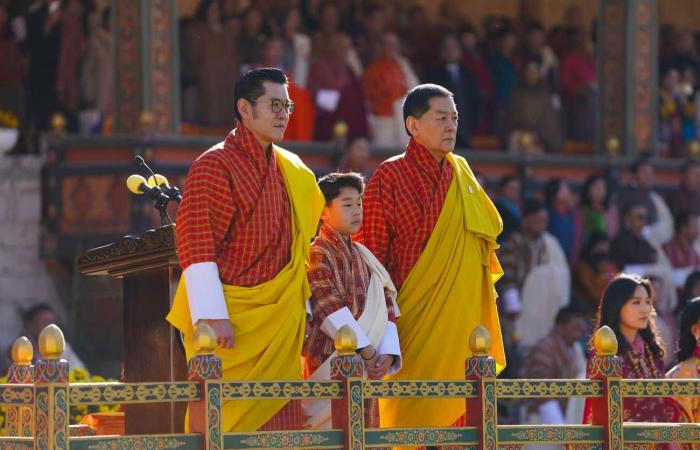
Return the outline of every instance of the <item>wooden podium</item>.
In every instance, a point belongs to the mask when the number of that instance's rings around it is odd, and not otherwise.
[[[89,250],[79,258],[78,269],[84,275],[106,275],[123,279],[125,362],[125,382],[166,382],[187,380],[187,370],[185,358],[179,339],[179,333],[164,319],[170,309],[181,273],[177,258],[175,243],[175,224],[144,232],[141,236],[126,236],[108,245]],[[125,405],[125,434],[157,434],[183,432],[186,403]]]

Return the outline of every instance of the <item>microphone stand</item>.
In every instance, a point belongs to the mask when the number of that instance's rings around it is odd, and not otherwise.
[[[171,198],[168,194],[163,192],[163,190],[159,186],[155,186],[150,191],[151,199],[155,201],[154,206],[158,211],[160,216],[161,226],[169,225],[173,223],[167,211],[167,207]],[[143,166],[154,180],[156,179],[155,174],[146,163],[142,157],[137,155],[134,159],[141,166]]]

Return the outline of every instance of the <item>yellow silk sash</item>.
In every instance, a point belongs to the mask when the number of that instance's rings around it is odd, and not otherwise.
[[[495,207],[479,185],[465,159],[450,153],[447,158],[453,169],[452,181],[439,217],[426,247],[409,274],[398,295],[397,302],[402,313],[397,323],[402,351],[403,366],[400,372],[387,379],[416,380],[464,380],[465,360],[471,355],[468,344],[469,335],[476,326],[482,325],[488,329],[493,339],[491,354],[496,360],[499,372],[505,367],[505,359],[496,304],[495,282],[503,273],[495,254],[496,238],[502,229],[502,221]],[[450,426],[465,413],[465,399],[380,399],[380,421],[382,427]]]
[[[305,302],[311,295],[306,273],[311,239],[315,234],[323,203],[323,196],[317,186],[313,174],[296,155],[279,148],[275,148],[292,206],[292,235],[293,239],[290,261],[273,279],[252,287],[224,285],[223,289],[235,337],[235,346],[231,349],[217,349],[216,353],[222,360],[222,380],[302,380],[300,356],[305,330]],[[278,412],[286,404],[286,400],[238,400],[222,402],[222,432],[256,431]],[[183,276],[180,282],[167,320],[184,334],[186,356],[188,360],[195,354],[192,345],[193,328],[191,320]]]

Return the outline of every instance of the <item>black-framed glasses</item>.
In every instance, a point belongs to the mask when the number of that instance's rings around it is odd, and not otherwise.
[[[284,109],[289,116],[294,112],[295,108],[295,103],[291,101],[287,101],[279,99],[271,99],[270,102],[271,111],[275,114],[280,113],[284,107]],[[251,103],[257,103],[257,100]]]

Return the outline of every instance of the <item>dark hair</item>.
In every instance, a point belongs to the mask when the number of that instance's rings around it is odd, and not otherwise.
[[[530,198],[525,201],[523,207],[523,218],[540,212],[546,209],[544,204],[540,201],[536,199]]]
[[[405,124],[408,117],[419,118],[430,109],[429,100],[436,97],[444,97],[453,98],[453,93],[441,86],[434,84],[422,84],[415,87],[408,92],[403,103],[403,118]],[[406,132],[410,136],[411,134],[405,125]]]
[[[649,212],[647,206],[643,203],[639,201],[635,201],[625,206],[621,211],[623,220],[633,209],[642,208],[647,212],[647,215]]]
[[[674,227],[676,234],[684,227],[689,224],[689,223],[695,216],[690,214],[687,212],[680,212],[675,216],[674,221]]]
[[[696,284],[700,283],[700,271],[696,270],[689,274],[686,280],[683,288],[681,297],[679,299],[678,305],[675,311],[682,311],[682,309],[689,300],[694,297],[693,290]]]
[[[593,231],[585,242],[580,258],[591,263],[593,262],[594,252],[595,247],[601,242],[605,241],[609,242],[609,238],[607,234],[600,231]]]
[[[639,157],[631,166],[630,171],[635,174],[644,166],[652,166],[650,157],[648,155],[644,154]]]
[[[700,297],[696,297],[688,302],[681,312],[680,321],[678,347],[676,355],[678,363],[682,362],[692,356],[696,347],[698,344],[695,337],[692,333],[691,329],[693,325],[697,323],[700,318]]]
[[[348,173],[342,173],[334,172],[324,176],[318,180],[318,185],[324,196],[327,206],[331,203],[333,199],[337,198],[342,188],[348,187],[356,189],[361,196],[363,194],[365,184],[363,176],[360,174],[352,172]]]
[[[519,181],[519,178],[515,175],[505,175],[500,179],[499,184],[499,188],[503,188],[511,182],[514,181]]]
[[[603,175],[599,174],[592,174],[587,177],[582,187],[580,195],[580,204],[583,206],[591,206],[591,202],[590,191],[592,186],[597,182],[602,180],[606,185],[607,189],[607,179]],[[607,209],[609,202],[609,198],[610,194],[606,191],[606,195],[603,201],[603,206]]]
[[[604,326],[610,327],[615,334],[618,342],[618,355],[624,355],[632,349],[620,329],[621,309],[633,295],[637,287],[643,286],[653,303],[654,293],[651,281],[638,275],[622,273],[612,280],[605,289],[598,309],[596,330]],[[654,319],[650,318],[647,328],[639,331],[639,335],[647,345],[655,358],[663,357],[664,352],[656,333]],[[593,347],[593,336],[590,342],[591,350]]]
[[[564,180],[560,178],[554,178],[549,180],[546,184],[544,189],[545,199],[545,203],[547,206],[551,206],[559,191],[564,184]]]
[[[40,312],[49,312],[54,313],[53,307],[46,303],[37,303],[22,313],[22,320],[25,325],[32,321]]]
[[[242,119],[237,104],[240,99],[244,99],[252,103],[265,94],[264,82],[269,82],[284,85],[288,84],[287,78],[284,72],[275,68],[262,68],[251,70],[242,75],[235,85],[234,92],[234,112],[236,119],[240,122]]]
[[[563,325],[569,323],[573,318],[578,317],[583,317],[583,313],[577,308],[571,305],[569,305],[560,309],[557,314],[555,318],[555,325]]]

